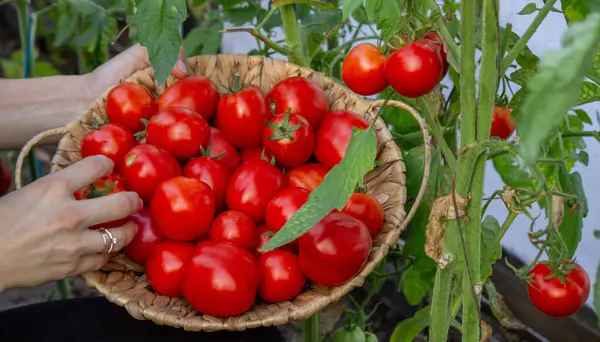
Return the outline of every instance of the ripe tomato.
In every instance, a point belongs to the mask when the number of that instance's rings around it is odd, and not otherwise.
[[[379,50],[376,46],[370,43],[361,43],[351,49],[345,58],[341,70],[342,78],[347,87],[357,94],[367,96],[376,94],[384,90],[388,85],[385,73],[385,64],[386,58]]]
[[[315,136],[312,128],[305,118],[297,115],[292,115],[288,112],[285,114],[279,114],[267,121],[262,133],[262,143],[268,152],[275,157],[276,163],[280,166],[285,168],[294,167],[302,164],[308,160],[313,153],[315,142]]]
[[[250,85],[242,90],[228,94],[223,95],[219,102],[216,120],[216,124],[227,141],[236,146],[242,148],[254,148],[260,145],[262,132],[265,121],[271,117],[264,94],[261,89],[254,85]]]
[[[89,131],[85,134],[81,142],[81,154],[82,158],[94,155],[103,155],[109,158],[113,161],[115,170],[116,168],[117,170],[124,156],[134,145],[134,139],[132,133],[126,128],[118,124],[113,124],[109,123],[101,126],[97,129]]]
[[[281,81],[273,87],[267,96],[268,103],[275,106],[275,113],[286,113],[291,107],[291,114],[299,115],[305,118],[314,129],[318,127],[323,119],[329,111],[329,98],[323,89],[317,83],[301,77],[291,77]]]
[[[124,157],[121,167],[121,173],[123,181],[123,185],[128,189],[137,193],[143,201],[149,203],[158,185],[163,181],[181,175],[182,171],[180,166],[176,159],[164,149],[151,145],[137,145],[130,150]]]
[[[179,176],[165,181],[160,184],[153,195],[150,207],[151,211],[151,215],[158,228],[165,237],[172,240],[185,241],[198,239],[207,233],[214,217],[215,209],[215,205],[214,196],[210,188],[206,183],[194,178]]]
[[[188,242],[164,241],[157,245],[152,252],[146,264],[146,274],[149,282],[153,289],[158,293],[165,296],[176,297],[183,295],[181,290],[184,279],[186,269],[195,249],[194,245]]]
[[[2,196],[6,194],[10,189],[12,182],[12,172],[10,168],[4,159],[4,158],[0,157],[0,196]]]
[[[215,112],[219,99],[219,94],[216,85],[208,78],[200,76],[191,76],[179,80],[161,94],[158,99],[158,110],[161,111],[166,108],[171,107],[185,107],[199,114],[207,121],[211,119]]]
[[[73,197],[77,200],[84,200],[91,199],[127,191],[125,187],[121,184],[122,182],[119,176],[115,174],[111,174],[111,175],[103,177],[95,181],[91,184],[87,186],[77,190],[73,193]],[[95,225],[89,227],[89,229],[112,228],[121,226],[129,221],[129,217]]]
[[[529,275],[532,279],[527,286],[528,295],[532,303],[536,308],[550,316],[558,318],[571,315],[578,311],[585,303],[590,293],[590,283],[589,276],[579,264],[571,265],[567,261],[567,265],[573,267],[570,271],[564,278],[564,282],[561,282],[560,278],[553,275],[553,269],[548,263],[539,263],[535,265],[529,273]]]
[[[266,209],[266,225],[274,232],[278,232],[285,224],[308,200],[310,194],[308,190],[301,188],[286,188],[277,193],[268,203]]]
[[[226,196],[227,188],[232,172],[220,159],[211,158],[211,157],[202,156],[189,161],[184,169],[184,176],[194,178],[204,182],[212,189],[215,201],[215,208],[218,212],[226,208]]]
[[[124,248],[124,252],[133,260],[139,263],[145,263],[149,258],[151,254],[158,244],[162,242],[164,238],[151,219],[150,211],[147,207],[143,207],[141,210],[134,214],[130,215],[130,219],[136,223],[138,230],[132,241]]]
[[[294,298],[302,292],[306,283],[306,277],[302,272],[300,268],[297,255],[284,250],[273,250],[261,256],[258,260],[259,273],[261,278],[258,293],[261,298],[268,302],[277,303],[288,301]]]
[[[512,135],[514,131],[516,126],[515,121],[511,117],[512,109],[507,107],[498,106],[494,106],[493,116],[492,121],[490,133],[490,137],[498,137],[502,140],[506,140]]]
[[[299,256],[300,266],[304,274],[315,283],[327,286],[334,286],[339,285],[349,280],[359,272],[368,258],[372,245],[372,239],[364,223],[353,217],[343,213],[331,213],[323,219],[310,230],[299,238]]]
[[[388,80],[393,89],[401,95],[410,98],[415,98],[429,93],[441,80],[443,68],[439,50],[439,47],[430,41],[421,39],[423,40],[417,40],[399,49],[388,57],[385,66],[385,72]]]
[[[270,252],[260,252],[259,249],[265,246],[275,233],[269,228],[264,224],[262,224],[257,228],[258,242],[257,248],[254,251],[254,253],[257,257],[263,255]],[[288,244],[275,249],[276,250],[285,250],[297,254],[298,252],[298,243],[292,244]]]
[[[249,161],[258,161],[263,160],[269,162],[273,160],[274,156],[269,153],[263,146],[255,148],[249,149],[245,149],[241,150],[241,160],[242,164]]]
[[[216,217],[213,222],[209,234],[210,240],[216,242],[227,242],[232,243],[247,250],[252,251],[256,248],[257,242],[256,227],[252,219],[243,213],[235,210],[227,210]]]
[[[352,136],[353,131],[352,127],[356,127],[362,130],[367,129],[369,125],[367,121],[353,112],[346,110],[338,110],[331,112],[326,116],[318,130],[316,135],[315,158],[321,163],[327,166],[332,167],[339,163],[345,154],[347,148]]]
[[[442,38],[435,32],[431,31],[425,37],[425,39],[427,39],[439,45],[439,49],[440,57],[442,61],[442,80],[446,75],[447,73],[449,68],[449,64],[447,58],[446,47],[447,49],[446,44]]]
[[[120,124],[127,128],[130,132],[134,133],[144,130],[144,125],[141,119],[148,119],[157,112],[157,106],[153,96],[144,86],[131,82],[124,82],[113,87],[107,95],[105,105],[107,118],[113,123]]]
[[[245,249],[229,243],[206,241],[198,245],[190,262],[185,276],[182,289],[187,302],[200,312],[216,317],[227,317],[236,316],[248,310],[254,302],[260,278],[257,269],[257,263],[253,255]]]
[[[330,167],[317,163],[309,163],[287,170],[285,174],[289,187],[296,187],[303,188],[311,192],[319,186],[330,169]]]
[[[384,225],[384,214],[382,206],[374,196],[360,193],[354,193],[350,198],[342,210],[342,212],[354,217],[363,222],[370,232],[371,237],[375,237]]]
[[[267,205],[273,196],[286,187],[286,181],[284,175],[279,169],[267,162],[262,160],[247,162],[241,165],[232,176],[227,191],[227,203],[229,208],[240,211],[247,215],[256,222],[260,222],[264,220]]]
[[[209,156],[216,158],[227,165],[231,170],[231,172],[235,171],[239,166],[241,164],[240,159],[240,155],[236,147],[229,143],[223,136],[219,129],[212,127],[210,129]]]
[[[150,119],[147,126],[147,143],[155,146],[162,147],[179,159],[186,159],[199,154],[201,150],[208,147],[210,135],[210,128],[207,122],[198,114],[188,109],[180,107],[170,107],[159,112]]]

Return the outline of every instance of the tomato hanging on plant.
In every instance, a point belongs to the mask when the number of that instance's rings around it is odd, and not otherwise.
[[[323,121],[316,134],[315,157],[321,164],[332,167],[339,163],[345,154],[353,133],[353,127],[363,130],[367,129],[369,125],[367,121],[353,112],[346,110],[337,110],[329,113]]]
[[[348,88],[359,95],[367,96],[379,93],[385,89],[388,85],[385,73],[385,64],[386,58],[376,46],[370,43],[361,43],[351,49],[343,61],[341,72],[342,79]]]
[[[261,278],[258,293],[261,298],[268,302],[277,303],[288,301],[294,298],[300,294],[304,288],[306,283],[306,277],[302,272],[299,265],[298,256],[288,251],[282,250],[273,250],[261,256],[258,260],[259,273]]]
[[[499,106],[494,106],[493,114],[490,132],[490,137],[497,137],[502,140],[506,140],[512,135],[515,130],[516,125],[515,121],[511,117],[512,109],[507,107]]]
[[[103,125],[96,129],[88,131],[84,136],[81,142],[81,154],[82,158],[95,155],[103,155],[109,158],[113,161],[115,170],[119,168],[124,156],[134,145],[134,139],[132,134],[128,129],[121,125],[112,123],[108,123]]]
[[[227,141],[233,145],[242,148],[254,148],[260,146],[263,127],[266,120],[270,118],[272,115],[268,108],[266,99],[261,89],[255,85],[244,86],[235,84],[228,94],[223,95],[219,101],[216,119],[216,124]]]
[[[435,32],[431,31],[425,36],[425,39],[427,39],[435,43],[435,44],[439,44],[439,50],[440,56],[442,63],[442,79],[445,77],[448,71],[449,67],[449,63],[447,59],[447,55],[446,51],[447,47],[446,44],[442,38]]]
[[[152,95],[148,89],[141,85],[131,82],[124,82],[113,87],[107,95],[105,105],[106,114],[109,121],[113,123],[119,124],[127,128],[130,132],[135,133],[144,130],[144,124],[142,120],[147,120],[157,112],[157,105]]]
[[[205,120],[209,121],[213,116],[217,108],[219,100],[219,94],[216,85],[208,78],[201,76],[190,76],[177,81],[163,92],[158,99],[158,110],[161,111],[169,107],[183,107],[191,110],[202,116]]]
[[[178,297],[182,296],[182,285],[188,264],[194,252],[195,248],[193,244],[188,242],[168,241],[164,241],[157,245],[152,252],[146,264],[146,275],[151,286],[157,293],[165,296]]]
[[[536,308],[550,316],[558,318],[571,315],[578,311],[585,303],[590,293],[590,280],[588,275],[582,267],[576,263],[566,262],[563,266],[564,270],[557,270],[548,263],[537,263],[528,274],[531,278],[527,285],[527,289],[529,297],[532,303]]]
[[[281,81],[275,85],[267,95],[267,99],[269,104],[274,107],[274,112],[278,114],[285,113],[291,108],[291,114],[299,115],[305,118],[315,130],[329,111],[329,99],[326,93],[319,85],[312,81],[302,77],[291,77]]]
[[[289,168],[301,165],[307,161],[314,151],[315,137],[313,130],[307,120],[300,116],[291,114],[289,110],[284,114],[280,114],[275,116],[267,121],[262,133],[262,143],[270,154],[275,157],[276,162],[280,167]]]

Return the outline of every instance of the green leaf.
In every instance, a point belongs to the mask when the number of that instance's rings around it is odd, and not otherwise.
[[[585,151],[581,151],[577,154],[577,158],[583,165],[588,166],[589,162],[589,154]]]
[[[532,184],[531,175],[521,167],[517,158],[514,155],[508,154],[498,156],[493,159],[493,165],[505,184],[514,188],[532,188]]]
[[[569,181],[570,185],[567,190],[571,193],[576,195],[579,199],[579,211],[583,217],[587,217],[589,210],[588,203],[582,178],[579,172],[574,172],[569,175]]]
[[[355,190],[357,185],[364,185],[364,175],[372,169],[377,153],[377,137],[372,129],[361,130],[354,127],[353,134],[344,157],[339,164],[335,165],[325,177],[322,183],[310,194],[309,199],[285,224],[280,231],[276,233],[261,251],[267,251],[279,247],[296,239],[309,230],[326,216],[335,208],[341,210]]]
[[[420,303],[423,299],[430,292],[433,287],[433,282],[435,277],[436,265],[434,261],[425,256],[425,257],[417,259],[415,263],[404,271],[401,278],[402,282],[402,291],[409,304],[414,306]]]
[[[531,163],[535,161],[541,148],[551,132],[559,126],[570,108],[576,104],[581,92],[580,88],[583,82],[583,78],[591,67],[596,49],[600,40],[600,14],[595,13],[589,15],[586,20],[572,25],[568,30],[563,39],[563,49],[554,51],[545,55],[541,62],[538,73],[527,83],[529,93],[521,109],[526,115],[520,115],[517,119],[517,133],[520,139],[521,152],[526,162]]]
[[[581,93],[579,101],[576,105],[581,105],[598,101],[600,101],[600,86],[592,82],[584,81],[581,87]]]
[[[424,160],[425,155],[424,154],[425,150],[423,145],[410,149],[404,156],[404,161],[406,168],[406,180],[407,198],[414,198],[417,196],[423,177],[424,166],[425,158]]]
[[[564,15],[566,19],[569,24],[573,22],[579,21],[587,17],[588,14],[592,11],[600,11],[600,3],[596,0],[561,0],[561,5]]]
[[[583,122],[588,124],[592,124],[592,121],[588,114],[583,110],[580,109],[576,109],[574,110],[578,118]]]
[[[221,34],[219,31],[223,28],[221,20],[210,27],[197,27],[193,29],[188,33],[183,42],[184,49],[187,56],[208,55],[216,54],[221,46]]]
[[[338,8],[329,2],[320,1],[314,0],[274,0],[272,4],[274,8],[278,8],[285,5],[294,4],[302,4],[306,5],[313,6],[320,9],[330,11],[339,11],[339,8]]]
[[[430,325],[430,306],[427,306],[417,312],[413,317],[405,320],[398,324],[391,335],[390,342],[410,342],[414,341],[421,331]]]
[[[373,23],[369,20],[366,10],[365,6],[362,5],[358,7],[358,8],[352,15],[353,18],[360,24],[369,24]]]
[[[401,12],[400,3],[404,4],[404,0],[397,1],[381,0],[366,0],[366,7],[368,18],[372,21],[376,22],[376,28],[380,30],[382,38],[387,42],[392,42],[396,39],[394,38],[399,32],[401,27],[406,24],[406,16],[403,17]]]
[[[501,226],[494,216],[487,215],[481,224],[482,231],[481,240],[481,251],[482,259],[489,255],[490,257],[486,260],[482,260],[481,265],[481,280],[483,281],[492,275],[492,267],[494,263],[502,257],[502,249],[500,244],[494,245],[493,243],[500,232]]]
[[[364,0],[343,0],[343,11],[342,20],[345,21],[362,5],[363,1]]]
[[[224,10],[224,14],[229,22],[237,26],[241,26],[254,21],[255,15],[256,10],[252,7],[248,6],[242,7],[237,7],[226,10]]]
[[[55,12],[57,16],[56,21],[53,32],[54,34],[54,40],[53,45],[57,47],[64,44],[74,36],[75,32],[77,26],[72,23],[77,19],[75,13],[69,3],[65,2],[62,2],[58,4]]]
[[[180,48],[183,42],[180,33],[179,28],[187,16],[187,11],[186,0],[161,0],[159,1],[140,1],[137,6],[137,11],[134,16],[134,21],[137,28],[137,37],[141,45],[146,47],[148,51],[149,59],[155,71],[155,78],[160,85],[165,82],[177,60],[179,55]]]
[[[534,13],[537,9],[537,7],[535,3],[530,3],[525,6],[525,8],[524,6],[520,12],[517,13],[520,15],[526,15]]]

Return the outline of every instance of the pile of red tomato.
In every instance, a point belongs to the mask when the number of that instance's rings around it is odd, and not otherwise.
[[[443,41],[435,32],[429,32],[424,38],[416,40],[399,48],[392,49],[392,53],[387,57],[374,45],[370,43],[361,43],[351,49],[345,58],[342,67],[342,78],[347,87],[356,93],[365,96],[373,95],[381,92],[389,85],[400,95],[411,98],[415,98],[429,93],[446,75],[449,67]]]
[[[139,212],[125,219],[100,225],[107,228],[120,226],[130,219],[137,223],[138,231],[134,239],[123,251],[134,261],[145,264],[148,281],[157,294],[175,297],[183,296],[198,311],[216,317],[237,316],[251,307],[257,296],[268,302],[290,301],[303,291],[308,280],[326,286],[335,286],[348,281],[360,271],[370,254],[373,238],[384,225],[383,209],[376,197],[356,192],[341,211],[335,210],[300,238],[280,248],[266,252],[258,251],[308,199],[310,194],[321,182],[330,169],[342,159],[352,134],[352,127],[368,129],[368,122],[355,113],[345,110],[329,111],[330,101],[323,89],[311,81],[300,77],[287,78],[275,85],[267,95],[255,85],[226,89],[220,94],[215,84],[205,77],[192,76],[177,81],[156,99],[145,87],[134,83],[122,83],[107,93],[106,114],[108,122],[87,132],[81,142],[81,157],[102,154],[114,160],[115,168],[112,174],[75,193],[76,199],[81,200],[122,191],[136,191],[146,204]]]

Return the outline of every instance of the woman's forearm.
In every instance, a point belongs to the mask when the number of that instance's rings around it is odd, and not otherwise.
[[[45,130],[63,126],[77,118],[94,98],[90,95],[89,82],[87,82],[88,75],[59,76],[25,79],[0,79],[0,150],[7,149],[19,149],[33,136]]]

